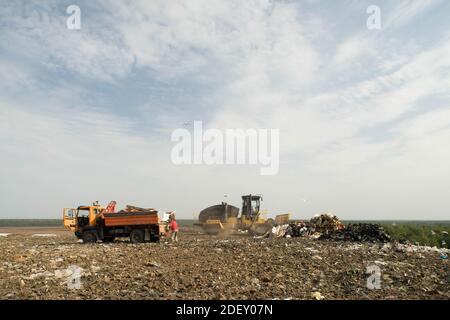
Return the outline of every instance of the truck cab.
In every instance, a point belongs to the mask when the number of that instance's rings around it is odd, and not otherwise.
[[[63,218],[64,226],[71,231],[75,233],[78,238],[82,238],[83,231],[96,228],[97,223],[97,219],[103,210],[104,208],[97,204],[89,206],[80,206],[76,209],[72,208],[63,208]]]

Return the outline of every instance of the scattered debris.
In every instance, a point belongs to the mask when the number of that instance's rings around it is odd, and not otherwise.
[[[32,237],[56,237],[56,234],[49,234],[44,233],[40,234],[32,234]]]
[[[394,245],[390,243],[385,243],[383,247],[382,248],[383,251],[388,252],[394,250],[392,251],[407,253],[450,253],[450,249],[444,248],[437,248],[435,245],[434,247],[428,246],[424,246],[408,244],[396,243]]]
[[[65,269],[61,270],[55,270],[54,275],[57,278],[66,278],[70,276],[71,274],[72,276],[72,270],[68,269]]]
[[[146,264],[148,266],[154,267],[156,268],[160,268],[161,265],[158,263],[154,261],[151,262]]]
[[[317,300],[322,300],[326,298],[319,292],[317,290],[315,293],[314,291],[311,295],[311,297]]]
[[[18,236],[2,238],[0,242],[0,299],[186,299],[197,300],[218,298],[235,300],[290,299],[312,299],[316,300],[355,299],[450,299],[448,272],[444,270],[448,263],[448,249],[444,249],[394,243],[329,241],[317,241],[311,238],[316,233],[290,238],[262,238],[257,240],[245,234],[238,234],[225,238],[200,234],[192,229],[183,229],[183,240],[175,245],[163,242],[158,245],[150,243],[135,245],[119,238],[115,243],[106,245],[99,243],[88,246],[78,244],[76,238],[68,232],[66,236],[57,233],[57,238]],[[381,271],[381,290],[368,290],[366,268],[370,265],[378,266]],[[69,267],[75,265],[84,270],[81,275]],[[308,227],[308,222],[298,222],[299,228]]]
[[[377,265],[386,266],[387,264],[387,263],[383,261],[379,261],[375,260],[374,263]]]
[[[44,271],[46,272],[42,272],[34,273],[25,279],[32,280],[39,278],[49,278],[54,276],[54,273],[53,273],[49,271]]]

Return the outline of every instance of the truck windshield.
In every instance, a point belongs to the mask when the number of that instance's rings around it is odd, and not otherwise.
[[[88,217],[89,215],[89,209],[78,209],[78,217]]]

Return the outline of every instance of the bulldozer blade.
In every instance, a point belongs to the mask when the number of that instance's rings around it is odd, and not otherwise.
[[[271,230],[272,228],[272,224],[268,223],[259,223],[257,224],[253,224],[250,228],[249,230],[252,235],[260,236],[265,234]]]
[[[202,229],[203,229],[205,233],[212,235],[217,235],[223,231],[223,228],[221,224],[207,224],[207,223],[202,225]]]

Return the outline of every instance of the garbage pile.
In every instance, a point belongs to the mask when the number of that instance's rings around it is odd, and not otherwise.
[[[293,237],[298,237],[305,236],[308,232],[308,228],[306,224],[302,222],[295,222],[297,223],[284,224],[275,226],[265,234],[254,238],[264,238],[269,237],[273,238],[288,237],[288,238]]]
[[[311,218],[310,222],[311,228],[310,232],[317,232],[322,234],[326,234],[335,231],[344,229],[345,227],[344,225],[337,216],[327,213],[323,214],[318,214]]]
[[[285,237],[307,237],[315,239],[326,240],[361,242],[380,242],[385,243],[391,241],[389,234],[380,225],[364,223],[350,224],[346,227],[337,216],[330,214],[317,214],[307,222],[299,221],[276,226],[266,234],[260,237],[272,237],[276,238]]]
[[[260,236],[260,238],[267,237],[302,237],[306,236],[317,239],[322,235],[341,230],[346,227],[344,225],[337,216],[330,214],[317,214],[312,218],[308,221],[302,221],[292,222],[288,224],[284,224],[273,227],[271,230],[264,235]]]
[[[286,224],[282,225],[275,226],[266,234],[268,235],[263,235],[258,238],[260,238],[270,236],[268,237],[273,237],[277,238],[282,237],[286,237],[288,234],[288,230],[290,226],[289,224]]]
[[[293,223],[289,224],[287,229],[286,232],[286,236],[295,237],[299,237],[307,235],[309,229],[305,222],[300,222],[298,223]]]
[[[390,242],[390,237],[384,229],[379,225],[377,224],[359,223],[356,224],[349,224],[346,228],[327,233],[322,234],[319,239],[343,241],[366,242]]]

